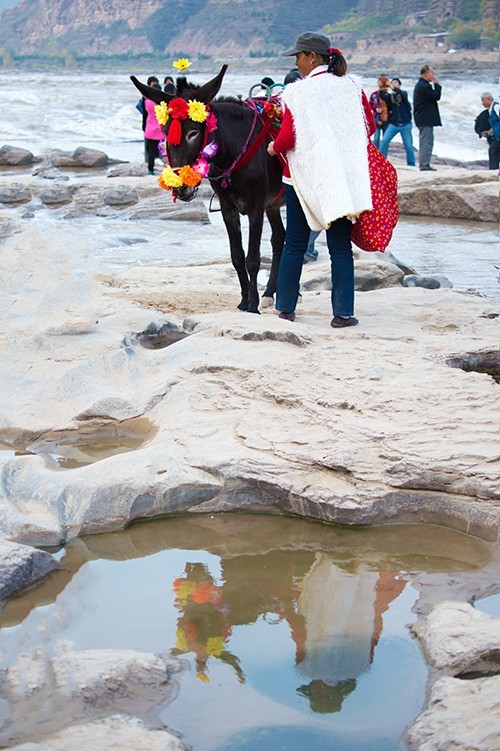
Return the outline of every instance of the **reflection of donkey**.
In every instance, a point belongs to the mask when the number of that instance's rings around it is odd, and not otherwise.
[[[279,161],[267,155],[267,137],[260,144],[259,135],[264,127],[256,112],[249,106],[235,98],[220,98],[213,101],[220,88],[227,67],[225,64],[216,77],[201,87],[188,83],[183,77],[177,79],[176,92],[170,95],[141,83],[132,75],[131,80],[145,97],[159,104],[177,98],[188,100],[193,99],[208,105],[217,119],[217,129],[209,135],[207,124],[186,118],[178,121],[182,129],[179,145],[168,144],[169,163],[174,170],[183,166],[196,164],[209,139],[219,147],[211,161],[208,176],[212,187],[219,199],[223,218],[229,238],[231,259],[240,281],[242,299],[238,307],[258,314],[259,297],[257,289],[257,277],[260,266],[260,247],[264,210],[272,228],[271,244],[273,249],[271,271],[264,297],[272,298],[275,291],[279,262],[284,241],[284,229],[280,214],[281,179],[282,171]],[[249,216],[248,249],[246,259],[243,248],[239,214]],[[194,197],[197,187],[183,186],[172,190],[177,199],[188,201]],[[164,129],[167,136],[173,120],[169,118]],[[258,150],[247,163],[248,156],[259,143]]]

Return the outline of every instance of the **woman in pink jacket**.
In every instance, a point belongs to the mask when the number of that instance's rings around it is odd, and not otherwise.
[[[154,174],[155,159],[160,158],[158,148],[160,141],[164,140],[164,135],[162,130],[162,126],[158,123],[155,112],[155,102],[145,98],[144,103],[146,118],[144,133],[145,141],[145,147],[148,169],[148,174]],[[161,87],[157,79],[152,79],[151,85],[148,78],[148,84],[161,90]]]

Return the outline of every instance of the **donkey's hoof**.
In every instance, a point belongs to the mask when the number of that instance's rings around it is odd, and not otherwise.
[[[261,307],[264,308],[268,308],[273,306],[274,304],[274,298],[271,296],[263,296],[261,299]]]
[[[242,300],[238,306],[237,307],[238,310],[244,311],[248,311],[249,309],[249,305],[248,300],[242,299]]]
[[[260,312],[258,308],[249,307],[248,312],[258,314],[260,315]]]

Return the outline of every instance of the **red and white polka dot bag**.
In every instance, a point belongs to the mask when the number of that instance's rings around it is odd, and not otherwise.
[[[399,218],[397,186],[398,188],[397,172],[393,165],[387,160],[373,144],[370,140],[368,146],[368,154],[373,210],[362,212],[351,228],[351,240],[358,248],[370,252],[384,252],[391,239],[393,231]]]

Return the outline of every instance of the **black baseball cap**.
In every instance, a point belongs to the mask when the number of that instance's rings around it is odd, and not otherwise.
[[[292,56],[297,54],[300,52],[314,52],[320,55],[330,55],[329,50],[331,46],[329,38],[324,35],[314,32],[308,32],[303,33],[298,36],[293,47],[281,53],[282,56]]]

